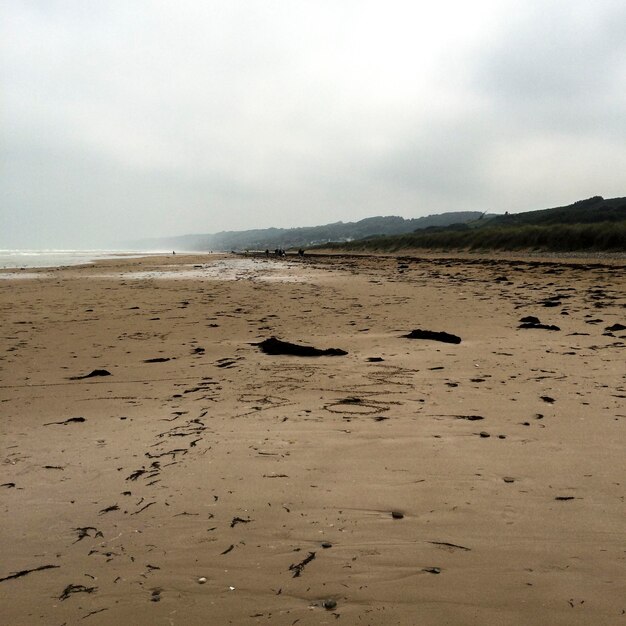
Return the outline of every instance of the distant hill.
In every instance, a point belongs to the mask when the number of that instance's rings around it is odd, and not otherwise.
[[[569,251],[591,250],[614,251],[626,251],[626,198],[603,199],[600,195],[565,206],[514,214],[507,214],[488,217],[484,216],[474,221],[442,227],[431,227],[408,234],[368,238],[347,243],[327,244],[328,248],[391,251],[407,248],[421,248],[447,250],[478,249]]]
[[[497,225],[505,226],[531,224],[536,225],[561,224],[586,224],[602,222],[616,222],[626,220],[626,198],[605,199],[599,195],[588,199],[578,201],[570,205],[554,208],[524,212],[523,213],[499,215],[490,219],[488,224],[492,226]]]
[[[407,219],[397,216],[373,217],[354,222],[340,222],[319,226],[284,229],[273,228],[238,231],[225,231],[212,234],[204,234],[148,239],[124,243],[124,247],[141,250],[166,249],[181,251],[213,251],[282,249],[305,247],[333,242],[345,242],[375,236],[397,235],[431,227],[444,227],[453,224],[464,224],[478,219],[482,214],[475,211],[446,213],[411,219]]]

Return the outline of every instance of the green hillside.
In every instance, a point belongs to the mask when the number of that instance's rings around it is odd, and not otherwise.
[[[626,198],[603,199],[600,195],[591,198],[579,201],[567,206],[514,214],[506,214],[495,217],[490,220],[490,224],[502,226],[523,225],[574,224],[586,224],[602,222],[618,222],[626,220]]]
[[[404,235],[371,238],[326,247],[356,250],[393,251],[408,248],[470,250],[532,250],[565,252],[570,251],[626,251],[626,198],[604,199],[597,196],[567,206],[515,214],[506,214],[442,228],[430,228]]]

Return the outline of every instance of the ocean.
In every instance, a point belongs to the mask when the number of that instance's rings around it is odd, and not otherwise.
[[[112,250],[0,250],[0,269],[54,267],[78,265],[89,263],[97,260],[114,258],[146,256],[157,252],[147,252]]]

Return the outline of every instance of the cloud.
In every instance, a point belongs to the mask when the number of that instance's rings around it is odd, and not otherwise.
[[[477,0],[471,4],[449,0],[429,4],[404,1],[281,2],[277,0],[160,2],[149,1],[92,3],[48,0],[3,4],[0,31],[0,79],[2,83],[0,179],[2,190],[0,247],[27,243],[39,229],[38,241],[109,241],[121,238],[202,232],[252,227],[304,225],[393,213],[409,216],[459,209],[520,210],[560,204],[588,195],[623,195],[626,76],[626,12],[619,2]]]
[[[601,133],[612,136],[617,130],[623,138],[626,70],[626,40],[623,35],[626,24],[626,8],[621,2],[601,1],[594,3],[551,2],[547,3],[528,2],[524,10],[501,32],[499,40],[481,60],[475,73],[473,87],[484,93],[491,101],[499,114],[506,117],[507,121],[538,132]]]

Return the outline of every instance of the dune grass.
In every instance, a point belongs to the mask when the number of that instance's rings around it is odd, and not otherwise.
[[[346,250],[361,250],[394,251],[406,248],[416,248],[449,250],[453,249],[486,250],[524,250],[566,252],[571,251],[626,251],[626,221],[616,222],[608,221],[590,224],[561,224],[506,226],[489,226],[471,229],[462,227],[418,232],[396,236],[384,236],[337,244],[327,244],[323,247]]]

